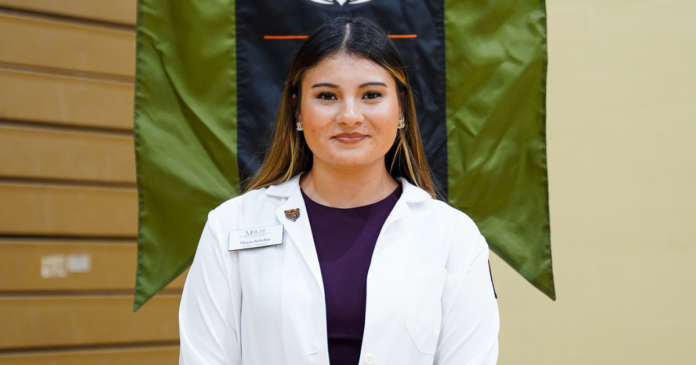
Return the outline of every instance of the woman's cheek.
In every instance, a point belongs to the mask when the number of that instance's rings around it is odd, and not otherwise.
[[[320,156],[327,156],[327,150],[329,149],[328,144],[330,137],[325,126],[320,126],[312,124],[304,128],[304,136],[309,148],[313,154]]]
[[[392,120],[391,116],[386,116],[388,117],[383,117],[379,120],[373,119],[374,121],[372,125],[374,131],[375,137],[375,144],[379,145],[378,149],[382,150],[386,148],[388,150],[391,146],[395,138],[398,131],[397,126],[398,121],[396,119]]]

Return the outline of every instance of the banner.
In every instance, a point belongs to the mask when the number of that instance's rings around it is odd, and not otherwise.
[[[139,200],[138,263],[135,310],[190,266],[208,212],[221,203],[239,194],[239,185],[259,168],[273,131],[276,109],[291,62],[303,39],[327,19],[346,14],[368,17],[385,29],[405,60],[415,96],[419,125],[436,186],[443,199],[475,220],[493,251],[544,293],[555,300],[551,263],[545,138],[546,14],[543,1],[510,1],[288,0],[283,2],[268,0],[189,0],[174,3],[162,0],[138,0],[135,132]]]

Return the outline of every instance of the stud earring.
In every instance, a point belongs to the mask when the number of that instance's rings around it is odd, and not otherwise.
[[[405,125],[404,119],[403,116],[400,120],[399,118],[398,125],[398,129],[402,129]]]
[[[296,127],[297,131],[303,131],[303,128],[302,123],[303,122],[299,121],[299,115],[296,114],[296,119],[298,119],[298,121],[296,123]]]

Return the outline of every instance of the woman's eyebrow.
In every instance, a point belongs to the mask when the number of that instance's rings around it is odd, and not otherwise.
[[[338,89],[339,87],[340,86],[334,84],[328,83],[316,83],[318,84],[314,84],[311,88],[324,87],[328,87]],[[367,82],[360,85],[359,88],[361,88],[372,85],[381,86],[387,87],[386,83],[380,82]]]
[[[367,82],[360,85],[359,88],[361,88],[372,85],[382,86],[387,87],[386,83],[380,82]]]
[[[337,85],[329,83],[318,83],[314,85],[310,88],[325,87],[329,87],[337,89],[339,88]]]

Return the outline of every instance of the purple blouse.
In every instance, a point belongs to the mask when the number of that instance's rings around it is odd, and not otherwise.
[[[313,201],[302,192],[320,265],[325,294],[330,365],[358,365],[365,322],[366,290],[366,281],[372,255],[380,231],[402,192],[402,188],[400,184],[391,195],[380,201],[369,205],[345,209],[325,206]]]

